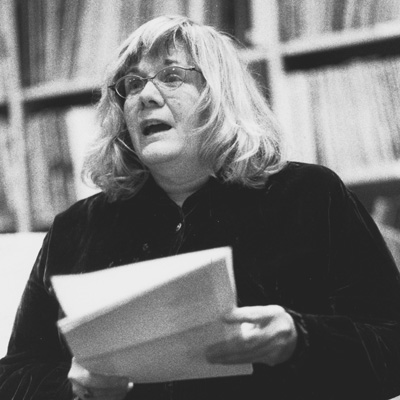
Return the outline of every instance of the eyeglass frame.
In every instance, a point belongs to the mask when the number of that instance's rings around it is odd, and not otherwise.
[[[150,77],[142,77],[138,75],[134,74],[128,74],[121,77],[114,83],[108,86],[108,88],[114,91],[121,99],[126,100],[127,96],[125,97],[120,94],[117,89],[117,86],[120,82],[128,77],[138,77],[141,82],[145,82],[143,86],[136,94],[140,93],[144,88],[149,81],[152,81],[154,85],[158,88],[159,87],[154,80],[161,72],[169,68],[177,68],[181,69],[185,71],[185,75],[182,81],[179,86],[168,88],[171,90],[175,90],[182,86],[183,83],[186,82],[186,71],[195,71],[201,74],[203,73],[200,70],[193,66],[184,67],[177,65],[173,65],[160,69],[154,76]]]

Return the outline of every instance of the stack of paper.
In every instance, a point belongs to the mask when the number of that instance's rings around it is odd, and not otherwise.
[[[210,345],[227,339],[240,329],[240,325],[226,326],[220,318],[236,306],[236,294],[233,271],[231,248],[226,247],[179,255],[78,275],[52,276],[52,284],[61,306],[67,317],[57,322],[77,361],[91,372],[128,376],[135,382],[152,382],[248,374],[252,372],[252,365],[237,365],[229,366],[210,364],[205,360],[205,350]]]

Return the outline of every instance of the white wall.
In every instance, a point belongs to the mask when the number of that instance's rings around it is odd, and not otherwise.
[[[0,234],[0,358],[5,355],[15,315],[22,293],[38,252],[41,246],[44,235],[43,233],[20,233],[16,234]]]

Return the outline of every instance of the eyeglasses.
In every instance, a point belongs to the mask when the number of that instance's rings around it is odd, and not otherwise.
[[[152,80],[154,84],[162,89],[174,90],[180,87],[186,79],[186,75],[187,71],[195,71],[201,73],[201,71],[193,67],[169,66],[159,71],[152,77],[143,78],[137,75],[127,75],[119,79],[113,84],[108,87],[115,91],[120,98],[126,99],[128,96],[138,94],[144,88],[148,81]]]

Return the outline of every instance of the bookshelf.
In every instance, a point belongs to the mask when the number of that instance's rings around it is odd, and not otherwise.
[[[3,0],[1,18],[1,35],[4,48],[1,57],[2,76],[4,93],[2,102],[6,112],[1,114],[3,120],[1,132],[2,152],[2,171],[1,181],[3,185],[4,196],[2,202],[5,206],[1,213],[3,217],[1,221],[2,229],[6,231],[16,229],[22,231],[30,230],[28,186],[28,180],[26,162],[26,153],[24,129],[24,117],[22,89],[20,83],[20,63],[18,43],[16,35],[17,29],[17,24],[13,2],[9,0]]]
[[[170,13],[187,15],[201,22],[212,24],[238,38],[246,46],[243,55],[256,75],[282,124],[289,143],[290,159],[321,163],[334,169],[369,204],[373,205],[373,198],[381,193],[400,194],[400,116],[396,116],[400,100],[400,75],[400,4],[397,0],[382,0],[361,2],[354,0],[152,0],[116,0],[112,2],[101,0],[0,0],[3,20],[0,29],[0,98],[0,143],[7,148],[6,156],[2,157],[0,189],[0,232],[46,230],[53,216],[79,198],[91,192],[77,182],[82,155],[79,151],[95,131],[94,105],[98,98],[98,89],[103,70],[122,38],[152,16]]]
[[[249,59],[266,59],[269,65],[270,90],[273,108],[285,130],[289,145],[289,158],[301,161],[314,162],[328,166],[338,173],[352,190],[356,192],[372,213],[375,208],[375,198],[381,195],[393,197],[393,201],[385,205],[399,209],[400,177],[400,118],[398,114],[400,83],[400,3],[394,0],[361,2],[350,0],[321,1],[311,0],[277,0],[268,2],[256,0],[252,3],[253,25],[248,33],[250,45],[245,55]]]

